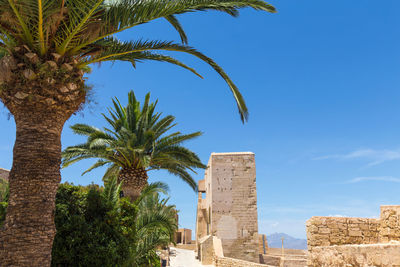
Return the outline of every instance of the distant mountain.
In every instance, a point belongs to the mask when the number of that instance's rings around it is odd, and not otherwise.
[[[268,247],[275,248],[281,248],[282,246],[282,236],[284,239],[284,248],[293,249],[299,249],[306,250],[307,248],[307,240],[303,239],[300,239],[292,237],[284,233],[275,233],[267,236]]]

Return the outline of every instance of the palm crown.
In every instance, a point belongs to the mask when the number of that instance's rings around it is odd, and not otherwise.
[[[163,117],[161,113],[155,112],[157,101],[150,104],[150,94],[146,95],[142,108],[135,97],[133,90],[128,94],[129,98],[127,107],[123,107],[117,99],[113,100],[114,108],[109,109],[109,116],[103,115],[106,120],[111,127],[103,130],[84,124],[77,124],[71,127],[75,133],[87,136],[87,141],[83,144],[69,147],[63,151],[63,166],[65,167],[77,161],[88,158],[99,158],[99,160],[84,173],[99,167],[108,165],[105,177],[117,175],[123,170],[142,170],[146,171],[157,169],[164,169],[175,175],[179,176],[194,189],[196,189],[196,184],[188,171],[194,171],[194,168],[205,168],[198,156],[193,152],[182,146],[183,142],[192,139],[201,135],[201,132],[196,132],[189,134],[183,134],[176,132],[169,134],[165,133],[175,126],[174,122],[175,118],[171,115]]]
[[[119,60],[131,62],[134,67],[137,62],[148,60],[162,61],[178,65],[191,71],[200,76],[195,70],[174,58],[164,54],[159,51],[175,51],[187,53],[199,58],[207,63],[222,76],[229,86],[237,103],[242,120],[247,118],[247,108],[240,93],[235,85],[224,71],[210,58],[187,45],[187,37],[180,23],[175,15],[193,11],[215,10],[223,12],[236,17],[240,8],[246,7],[275,13],[274,7],[261,0],[148,0],[144,1],[132,0],[0,0],[0,57],[13,54],[13,49],[17,47],[24,47],[36,54],[42,59],[46,60],[63,58],[67,62],[74,61],[79,68],[83,69],[93,63]],[[168,41],[152,40],[120,41],[112,35],[139,25],[159,18],[163,18],[178,32],[181,38],[182,44]]]

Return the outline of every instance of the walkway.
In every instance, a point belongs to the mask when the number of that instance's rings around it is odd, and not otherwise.
[[[195,257],[195,252],[191,250],[188,250],[171,247],[170,264],[171,267],[213,267],[213,265],[202,265]],[[175,256],[174,254],[175,251]]]

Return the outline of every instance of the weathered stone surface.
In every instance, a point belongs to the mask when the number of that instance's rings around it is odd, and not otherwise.
[[[259,243],[257,213],[256,178],[254,153],[246,152],[242,153],[212,153],[205,175],[204,184],[201,188],[206,191],[204,200],[201,191],[199,194],[196,231],[196,239],[198,240],[207,235],[212,235],[221,239],[224,253],[227,257],[235,258],[253,262],[259,262]]]
[[[400,241],[400,206],[381,206],[381,212],[380,221],[381,221],[379,229],[379,241],[382,242],[387,242],[390,240],[395,240]]]
[[[269,267],[269,266],[269,265],[255,263],[241,260],[232,258],[222,257],[216,257],[214,263],[215,267]],[[273,267],[274,266],[270,266],[271,267]]]
[[[380,244],[358,245],[344,245],[340,246],[318,247],[313,248],[310,254],[309,266],[328,267],[340,266],[353,267],[375,266],[376,267],[391,267],[400,266],[400,242],[393,242],[390,244]]]
[[[309,256],[309,266],[378,266],[400,266],[400,225],[400,206],[381,206],[381,214],[380,219],[358,218],[317,217],[313,217],[306,222]]]
[[[316,246],[344,245],[347,244],[365,244],[378,243],[379,228],[380,223],[379,219],[359,218],[329,217],[313,217],[306,222],[308,245],[309,249]]]
[[[309,249],[318,246],[345,245],[348,244],[365,244],[386,243],[392,240],[400,241],[400,206],[381,206],[381,219],[359,218],[327,217],[313,217],[306,223],[308,243]]]

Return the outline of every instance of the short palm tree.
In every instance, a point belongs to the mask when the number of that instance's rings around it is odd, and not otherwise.
[[[171,115],[163,117],[161,113],[156,112],[157,101],[153,103],[150,102],[150,93],[147,94],[142,107],[132,91],[128,93],[128,103],[126,107],[122,106],[117,98],[113,102],[114,108],[109,108],[109,116],[103,115],[110,127],[103,130],[84,124],[76,124],[71,127],[76,134],[87,136],[86,143],[66,148],[62,154],[64,167],[83,159],[92,158],[100,159],[84,173],[103,166],[108,166],[105,177],[118,176],[118,180],[122,185],[123,194],[135,200],[147,184],[148,176],[147,172],[151,170],[158,170],[163,169],[179,177],[195,190],[197,185],[188,171],[194,171],[193,168],[206,168],[196,154],[183,146],[182,143],[200,136],[202,132],[196,132],[189,134],[181,134],[180,132],[166,133],[176,125],[174,122],[175,118]]]
[[[188,45],[184,30],[175,15],[194,11],[215,10],[236,16],[240,8],[248,7],[269,12],[276,11],[272,6],[260,0],[148,0],[144,1],[132,0],[0,0],[0,99],[14,117],[16,125],[16,138],[13,156],[13,164],[10,174],[10,201],[4,226],[0,232],[0,262],[6,266],[49,266],[51,261],[51,248],[55,233],[55,227],[53,219],[56,191],[60,181],[61,145],[61,131],[66,120],[85,102],[87,90],[82,76],[91,64],[118,60],[131,62],[134,67],[137,62],[149,60],[169,62],[183,67],[197,74],[197,72],[176,59],[160,52],[165,51],[174,51],[187,53],[199,58],[207,63],[222,76],[229,86],[237,103],[242,120],[246,119],[247,109],[242,97],[234,84],[224,71],[211,59]],[[153,40],[120,41],[115,38],[115,34],[139,25],[150,22],[160,17],[174,27],[181,36],[182,44],[167,41]]]
[[[131,266],[141,266],[145,267],[150,266],[158,266],[152,263],[160,261],[156,251],[158,248],[167,246],[173,242],[174,235],[178,228],[178,223],[176,217],[176,206],[168,204],[168,199],[161,199],[159,193],[154,191],[160,191],[165,193],[167,188],[164,183],[153,183],[143,189],[141,196],[135,201],[138,208],[138,214],[136,218],[136,232],[135,241],[133,246]]]
[[[166,184],[159,182],[155,182],[143,188],[142,194],[132,204],[137,207],[137,212],[133,214],[126,214],[129,219],[134,215],[134,220],[126,221],[125,227],[132,237],[131,250],[131,254],[125,266],[144,266],[142,267],[154,266],[159,261],[159,257],[156,253],[156,250],[161,247],[167,246],[173,242],[174,235],[179,226],[176,217],[176,206],[168,204],[169,198],[161,199],[160,193],[166,194],[170,190]],[[123,205],[133,205],[120,199],[121,185],[117,183],[115,176],[107,180],[102,194],[105,200],[112,209],[120,213],[128,212],[131,209],[124,209],[120,207]]]

